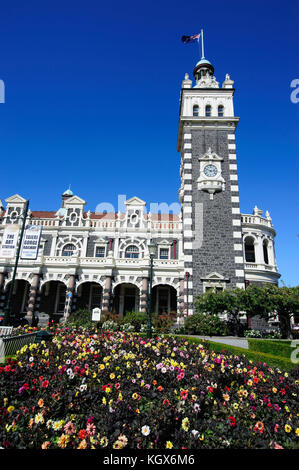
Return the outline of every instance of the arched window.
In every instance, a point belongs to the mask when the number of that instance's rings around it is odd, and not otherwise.
[[[195,117],[199,116],[199,107],[198,105],[194,105],[193,108],[193,116],[197,116]]]
[[[268,243],[265,239],[263,243],[263,248],[264,262],[265,264],[269,264],[268,251]]]
[[[127,247],[125,251],[125,258],[139,258],[139,251],[138,247],[134,245],[131,245]]]
[[[74,244],[70,243],[69,243],[65,245],[62,250],[62,256],[73,256],[74,253],[76,249],[76,246]]]
[[[211,115],[211,105],[206,105],[205,110],[205,115],[208,117],[212,116]]]
[[[219,117],[223,117],[224,115],[224,107],[223,105],[219,105],[218,108],[218,115]]]
[[[255,263],[255,254],[254,239],[251,237],[247,237],[245,240],[245,261],[247,262],[251,262]]]

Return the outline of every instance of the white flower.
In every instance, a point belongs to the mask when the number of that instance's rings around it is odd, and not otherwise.
[[[141,430],[143,435],[146,436],[148,436],[150,433],[150,428],[146,425],[144,426],[143,426]]]
[[[164,366],[161,370],[161,371],[163,374],[167,372],[167,370]]]
[[[199,431],[196,430],[192,430],[191,432],[194,437],[196,438],[198,436],[199,432]]]

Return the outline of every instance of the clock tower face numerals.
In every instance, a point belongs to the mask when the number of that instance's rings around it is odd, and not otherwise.
[[[205,166],[203,172],[204,170],[204,174],[208,177],[215,177],[217,175],[218,171],[215,165],[211,164],[209,164]]]

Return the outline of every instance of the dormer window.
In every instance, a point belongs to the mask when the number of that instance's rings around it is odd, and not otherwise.
[[[223,117],[224,115],[224,107],[223,105],[219,105],[218,108],[218,117]]]
[[[199,115],[199,107],[198,105],[194,105],[193,108],[193,115],[194,117],[198,117]]]
[[[211,105],[206,105],[205,112],[206,117],[211,117]]]

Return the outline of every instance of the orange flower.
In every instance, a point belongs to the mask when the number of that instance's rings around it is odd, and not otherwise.
[[[157,387],[158,392],[159,391],[162,391],[164,389],[162,388],[164,387],[161,386]]]
[[[154,386],[158,383],[157,382],[156,380],[153,380],[153,384]]]
[[[254,427],[254,431],[256,432],[259,431],[262,435],[264,428],[264,426],[262,422],[258,421]]]

